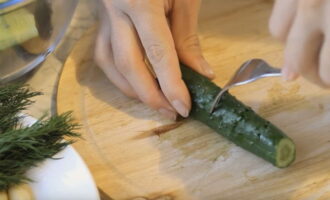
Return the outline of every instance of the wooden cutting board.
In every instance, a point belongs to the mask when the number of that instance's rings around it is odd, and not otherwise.
[[[132,199],[138,197],[183,200],[259,200],[313,199],[325,200],[330,198],[330,91],[322,90],[302,80],[291,83],[285,82],[278,78],[266,79],[230,91],[236,96],[285,131],[295,141],[297,149],[297,158],[293,165],[285,169],[279,169],[234,145],[199,122],[188,119],[181,123],[169,121],[136,100],[125,97],[105,76],[93,63],[93,46],[95,42],[95,26],[79,41],[67,60],[60,80],[57,100],[59,113],[74,110],[74,116],[82,125],[81,134],[85,137],[74,145],[90,167],[99,188],[114,199]],[[267,24],[273,1],[257,0],[203,0],[200,22],[200,37],[205,55],[215,70],[217,77],[214,82],[222,86],[240,65],[248,59],[256,57],[264,58],[275,66],[280,66],[282,59],[282,46],[268,35]]]

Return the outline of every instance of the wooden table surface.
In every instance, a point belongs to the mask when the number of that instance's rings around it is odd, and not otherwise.
[[[93,174],[99,188],[107,195],[115,199],[133,199],[139,197],[147,199],[209,200],[292,199],[298,200],[307,199],[330,200],[330,98],[329,91],[323,90],[302,80],[291,83],[287,83],[278,78],[265,79],[230,91],[238,98],[285,131],[296,142],[297,158],[293,165],[285,169],[280,169],[232,144],[201,123],[188,119],[180,123],[167,120],[157,113],[136,100],[128,98],[118,91],[93,62],[93,49],[96,27],[89,30],[77,44],[67,60],[60,80],[57,99],[58,113],[73,110],[75,118],[82,124],[81,132],[84,138],[74,145],[87,163]],[[272,39],[268,33],[267,24],[273,1],[259,0],[203,0],[200,21],[200,37],[205,55],[213,67],[217,76],[214,81],[222,86],[243,62],[251,58],[257,57],[265,59],[275,66],[280,66],[282,61],[282,45]]]

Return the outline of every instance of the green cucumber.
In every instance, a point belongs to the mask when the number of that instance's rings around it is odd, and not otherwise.
[[[192,100],[192,107],[190,117],[202,122],[237,145],[268,161],[279,168],[283,168],[288,166],[295,160],[295,143],[279,129],[268,121],[264,119],[257,114],[249,107],[245,105],[227,92],[222,97],[221,101],[212,114],[209,113],[211,105],[215,97],[222,89],[208,79],[194,71],[187,66],[181,65],[182,76],[189,90]]]

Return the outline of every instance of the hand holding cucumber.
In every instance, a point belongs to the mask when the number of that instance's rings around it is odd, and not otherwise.
[[[179,61],[210,79],[214,77],[213,71],[203,57],[196,32],[197,28],[198,14],[201,0],[165,0],[155,1],[143,0],[139,1],[119,0],[101,0],[101,25],[96,45],[95,58],[97,63],[112,82],[128,96],[140,99],[144,103],[168,117],[175,120],[177,113],[186,118],[191,110],[191,100],[187,87],[181,78],[181,72],[179,66]],[[330,1],[310,0],[276,0],[273,13],[270,22],[270,31],[276,37],[286,41],[285,62],[283,69],[284,77],[288,80],[293,80],[300,75],[317,84],[324,87],[330,86],[330,39],[330,15]],[[159,86],[149,69],[145,60],[149,60],[154,72],[158,79]]]
[[[179,64],[179,60],[192,68],[196,71],[210,78],[214,76],[212,71],[208,64],[202,55],[197,35],[196,33],[197,29],[198,13],[200,5],[200,0],[143,0],[139,1],[119,0],[102,0],[103,4],[103,8],[100,32],[97,40],[95,56],[98,64],[113,83],[125,93],[126,95],[137,98],[152,108],[157,110],[170,118],[175,119],[177,112],[184,117],[188,116],[191,106],[191,100],[186,86],[182,79]],[[159,81],[159,86],[145,62],[146,58],[148,58]]]
[[[174,119],[177,112],[184,117],[190,117],[203,123],[241,147],[281,168],[289,166],[295,160],[295,146],[292,140],[270,122],[260,117],[251,109],[226,92],[221,104],[216,107],[213,113],[209,112],[214,99],[221,89],[209,80],[215,76],[203,57],[196,34],[198,13],[200,1],[182,0],[153,1],[143,0],[139,1],[119,0],[103,0],[103,8],[99,33],[96,44],[95,57],[97,63],[113,83],[123,91],[126,95],[137,98],[151,107],[158,110],[170,118]],[[146,56],[150,62],[152,70],[145,60]],[[159,82],[160,87],[153,77],[156,76]],[[179,61],[184,64],[179,65]]]

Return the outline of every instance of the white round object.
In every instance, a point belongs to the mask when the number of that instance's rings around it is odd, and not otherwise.
[[[34,181],[30,185],[32,189],[37,200],[100,200],[99,194],[96,185],[90,172],[85,163],[80,156],[74,149],[72,146],[69,146],[53,157],[55,158],[61,158],[57,160],[48,159],[37,167],[32,169],[28,173],[28,177]],[[23,124],[29,125],[33,124],[36,120],[30,117],[26,117]]]

